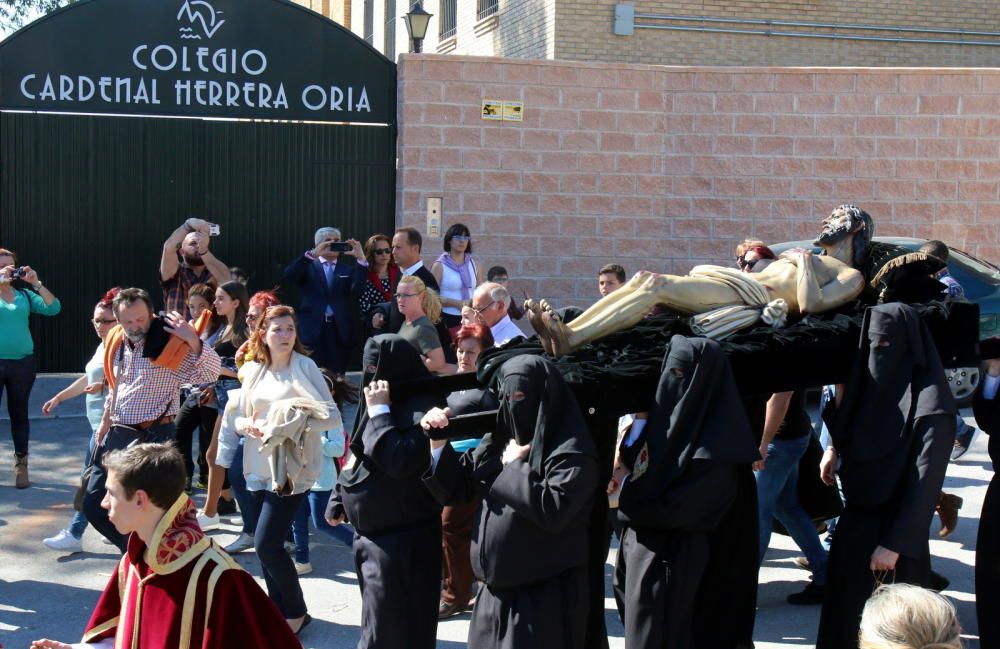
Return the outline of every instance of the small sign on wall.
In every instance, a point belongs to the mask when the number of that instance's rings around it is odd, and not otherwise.
[[[491,121],[501,121],[522,122],[524,106],[523,102],[517,101],[505,101],[489,99],[484,99],[482,103],[481,116],[482,120]]]
[[[523,121],[523,110],[524,106],[522,102],[505,101],[503,104],[503,121],[510,121],[519,122]]]
[[[482,106],[481,117],[483,120],[496,121],[501,121],[503,118],[503,108],[504,102],[499,100],[483,99]]]

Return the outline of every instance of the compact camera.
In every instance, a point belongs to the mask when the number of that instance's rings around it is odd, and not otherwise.
[[[18,267],[13,270],[11,277],[12,281],[15,280],[23,280],[24,276],[26,275],[26,271],[25,267]]]

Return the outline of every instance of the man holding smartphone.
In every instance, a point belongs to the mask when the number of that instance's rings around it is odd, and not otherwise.
[[[160,281],[163,292],[163,308],[166,313],[179,312],[186,319],[190,319],[191,315],[187,305],[188,292],[191,286],[198,283],[210,284],[215,287],[232,280],[228,265],[217,259],[209,250],[210,237],[220,234],[219,226],[198,218],[189,218],[171,234],[164,243],[160,263]]]
[[[314,233],[314,248],[297,257],[284,271],[284,279],[299,287],[301,302],[297,315],[299,339],[312,351],[311,358],[319,365],[341,376],[346,370],[347,356],[355,341],[357,327],[351,308],[351,301],[363,285],[366,277],[367,266],[361,244],[352,238],[342,243],[340,230],[332,227],[322,227]]]

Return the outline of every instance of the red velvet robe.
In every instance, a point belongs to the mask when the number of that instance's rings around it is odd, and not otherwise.
[[[188,496],[183,493],[162,519],[148,548],[136,533],[130,536],[127,550],[110,579],[87,626],[82,642],[96,642],[114,636],[116,649],[213,649],[239,647],[293,649],[302,647],[279,611],[251,576],[202,532],[196,522],[196,509]]]

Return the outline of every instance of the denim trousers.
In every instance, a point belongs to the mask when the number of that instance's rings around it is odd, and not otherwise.
[[[7,402],[7,408],[10,419],[13,444],[15,453],[20,456],[28,454],[30,425],[28,412],[30,395],[36,375],[36,365],[34,356],[30,355],[24,358],[14,360],[0,359],[0,401],[6,392]]]
[[[306,614],[307,610],[299,580],[293,561],[284,548],[284,543],[293,520],[306,497],[305,493],[287,496],[280,496],[272,491],[261,490],[251,492],[257,506],[257,525],[254,537],[254,547],[260,561],[268,595],[286,619],[299,618]]]
[[[88,525],[86,514],[82,511],[76,511],[68,529],[73,538],[80,540]],[[90,463],[93,456],[94,450],[96,443],[96,437],[94,433],[90,437],[86,456],[85,456],[83,465],[84,471]]]
[[[242,436],[234,454],[231,465],[227,471],[228,481],[235,499],[239,507],[243,523],[242,532],[249,535],[254,535],[257,526],[258,508],[252,492],[248,491],[243,466],[244,445]]]
[[[335,526],[331,526],[325,519],[325,512],[331,491],[313,491],[307,492],[307,498],[302,504],[292,524],[293,539],[295,546],[295,561],[299,563],[308,563],[310,559],[309,548],[309,523],[310,517],[316,529],[325,533],[350,548],[353,544],[354,533],[346,523]]]
[[[175,427],[173,422],[154,426],[144,431],[139,431],[133,428],[113,425],[97,448],[92,471],[83,502],[83,510],[89,523],[106,538],[119,548],[122,553],[126,551],[127,537],[119,532],[109,518],[108,512],[101,505],[107,491],[106,486],[107,477],[103,462],[104,456],[110,451],[126,448],[136,443],[160,443],[175,440]]]
[[[809,434],[796,439],[772,441],[769,447],[764,469],[755,473],[759,506],[760,558],[762,562],[768,546],[775,518],[781,522],[809,561],[816,585],[826,585],[827,553],[820,541],[814,524],[799,502],[797,494],[799,462],[809,445]]]

